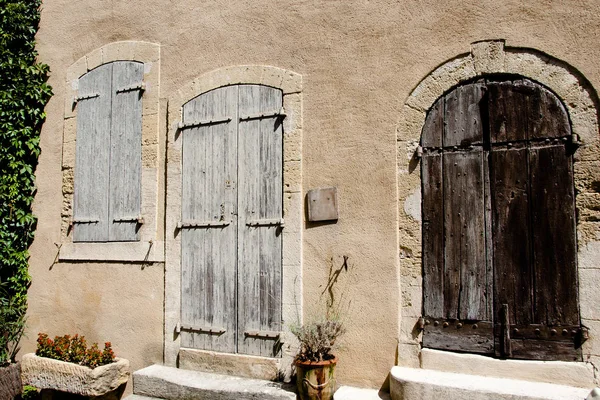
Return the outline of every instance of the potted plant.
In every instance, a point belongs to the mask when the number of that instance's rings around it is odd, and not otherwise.
[[[300,344],[299,350],[295,360],[296,371],[297,389],[301,400],[331,400],[336,388],[336,384],[334,375],[337,359],[333,353],[337,340],[346,330],[339,319],[326,318],[314,321],[291,328],[292,333],[296,336]]]
[[[13,298],[9,296],[4,288],[5,284],[0,284],[0,400],[11,400],[16,396],[20,394],[22,390],[20,368],[20,364],[15,361],[15,356],[19,349],[18,344],[24,330],[25,322],[22,309],[16,305]]]
[[[41,389],[49,389],[84,396],[100,396],[116,390],[128,381],[130,373],[128,360],[115,358],[110,342],[106,342],[102,351],[98,347],[97,343],[93,343],[89,349],[84,336],[74,335],[56,336],[53,341],[44,333],[39,333],[36,353],[25,354],[22,359],[22,379],[24,384],[31,385]]]

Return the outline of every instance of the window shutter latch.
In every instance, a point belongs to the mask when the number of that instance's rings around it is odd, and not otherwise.
[[[143,92],[146,90],[146,86],[145,82],[142,81],[141,83],[134,85],[126,87],[119,89],[117,89],[116,93],[123,93],[133,91],[139,91]]]
[[[140,225],[144,224],[144,218],[140,215],[136,216],[130,216],[118,217],[113,219],[113,222],[119,223],[134,222]]]
[[[278,111],[260,113],[251,115],[241,116],[239,118],[240,121],[246,121],[260,119],[274,118],[278,118],[279,117],[284,118],[287,116],[283,107]]]
[[[82,95],[78,95],[78,96],[73,98],[73,106],[75,106],[79,101],[86,100],[98,97],[101,95],[98,93],[92,93],[90,94]]]

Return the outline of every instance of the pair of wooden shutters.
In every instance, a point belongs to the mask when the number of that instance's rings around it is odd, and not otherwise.
[[[570,127],[566,111],[556,96],[538,84],[525,80],[488,80],[459,86],[436,102],[428,114],[422,135],[423,253],[424,328],[423,345],[427,347],[525,359],[556,360],[580,360],[579,346],[582,336],[578,309],[574,196]]]
[[[143,74],[143,63],[119,61],[103,65],[87,73],[79,79],[79,96],[77,100],[77,122],[74,207],[73,209],[74,241],[85,242],[130,241],[138,240],[139,219],[141,203],[141,159],[142,103],[141,95]]]
[[[279,355],[279,334],[281,327],[282,219],[282,91],[270,87],[258,85],[236,85],[219,88],[196,97],[183,107],[183,123],[181,127],[183,154],[182,220],[179,225],[181,240],[181,347],[273,357]]]

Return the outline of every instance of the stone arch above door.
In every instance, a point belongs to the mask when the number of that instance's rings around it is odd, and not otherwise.
[[[567,110],[573,134],[579,135],[582,144],[574,157],[574,174],[576,193],[576,204],[579,214],[577,225],[579,292],[582,325],[595,326],[600,319],[600,310],[594,305],[600,302],[600,296],[595,293],[593,282],[600,277],[600,264],[596,261],[600,252],[600,225],[596,221],[595,200],[598,196],[596,181],[600,180],[600,142],[598,136],[597,94],[589,82],[574,68],[564,62],[532,49],[508,47],[502,39],[472,43],[470,52],[459,56],[440,65],[419,83],[407,98],[402,109],[397,129],[398,191],[399,207],[399,243],[402,302],[398,356],[400,365],[419,366],[421,335],[416,335],[414,329],[422,312],[421,253],[409,255],[404,248],[420,248],[421,226],[420,215],[411,205],[414,201],[420,188],[419,161],[419,142],[427,113],[439,97],[462,82],[493,74],[514,74],[537,82],[552,90],[564,104]],[[595,340],[588,340],[583,346],[584,359],[593,360],[600,351],[600,345],[595,345]]]
[[[301,243],[302,221],[301,165],[302,157],[301,145],[302,135],[302,78],[299,74],[272,66],[246,65],[225,67],[203,74],[182,87],[169,100],[167,146],[167,197],[166,220],[165,323],[165,364],[174,366],[179,365],[189,369],[202,368],[201,359],[195,366],[191,356],[182,358],[177,330],[179,321],[181,277],[180,262],[181,235],[175,234],[181,213],[182,143],[179,125],[182,120],[182,108],[188,101],[214,89],[232,85],[262,85],[280,89],[283,96],[283,108],[286,116],[283,121],[283,209],[285,225],[283,231],[282,312],[283,339],[282,358],[270,361],[256,368],[244,367],[243,355],[223,354],[223,366],[234,365],[234,373],[272,380],[279,372],[288,370],[295,354],[293,335],[289,332],[289,327],[301,314],[302,303],[301,278]]]

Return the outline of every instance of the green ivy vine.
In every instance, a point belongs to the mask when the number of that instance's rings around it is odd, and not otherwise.
[[[51,88],[47,83],[49,67],[36,61],[35,36],[39,25],[41,0],[0,0],[0,365],[14,358],[15,334],[22,332],[24,316],[27,308],[26,294],[30,281],[28,270],[28,248],[32,242],[36,224],[36,219],[31,210],[35,192],[34,173],[40,151],[40,130],[45,117],[44,108],[52,94]]]

